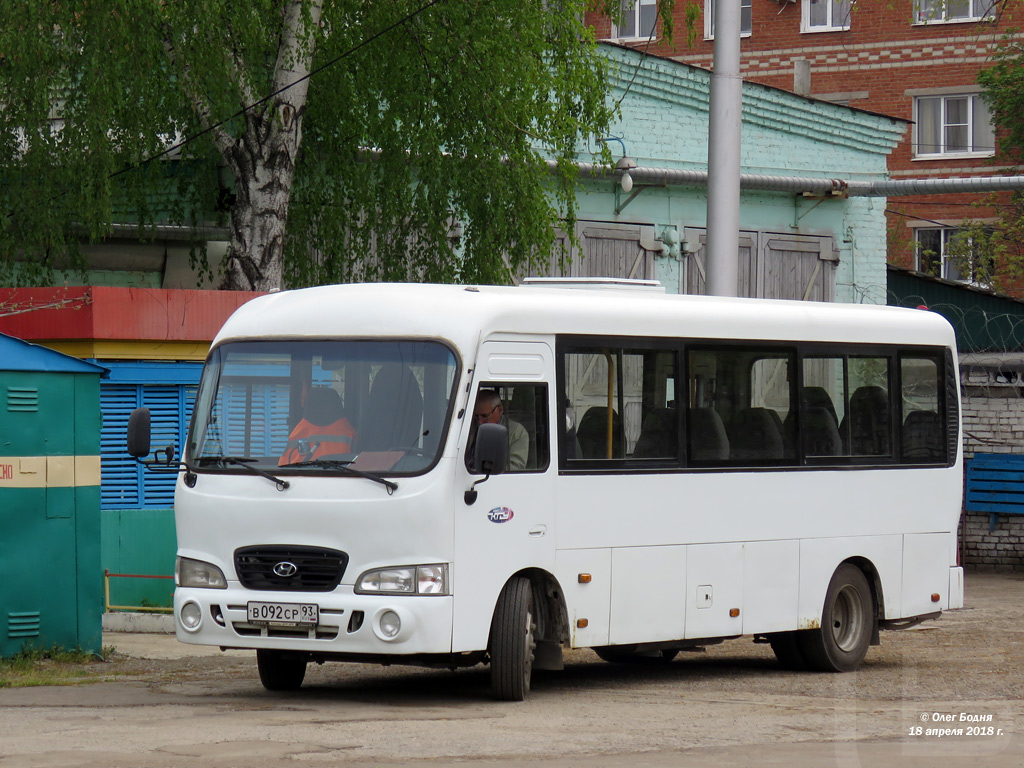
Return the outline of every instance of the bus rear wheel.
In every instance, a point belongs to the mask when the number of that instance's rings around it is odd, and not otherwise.
[[[865,658],[872,637],[874,624],[874,603],[868,580],[860,569],[850,564],[843,564],[835,572],[830,582],[824,604],[820,629],[800,631],[799,635],[800,651],[812,670],[832,672],[845,672],[855,670]]]
[[[490,645],[490,669],[492,693],[497,699],[507,701],[521,701],[525,699],[530,689],[534,657],[536,624],[534,619],[532,586],[528,578],[516,576],[507,583],[499,596],[492,621]]]
[[[287,652],[265,649],[258,649],[256,653],[259,674],[262,685],[269,691],[285,691],[296,690],[301,687],[306,672],[307,660],[305,653]]]

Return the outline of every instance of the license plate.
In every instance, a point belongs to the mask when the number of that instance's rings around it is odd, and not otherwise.
[[[247,605],[248,622],[253,624],[276,625],[317,625],[319,610],[317,604],[250,602]]]

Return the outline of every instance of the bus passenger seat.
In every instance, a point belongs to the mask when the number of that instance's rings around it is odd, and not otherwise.
[[[841,435],[849,434],[850,446],[849,454],[853,456],[884,456],[890,454],[890,420],[888,396],[885,390],[878,386],[863,386],[855,390],[850,399],[849,411],[841,426]]]
[[[577,428],[576,436],[580,446],[583,458],[598,459],[608,458],[607,434],[607,406],[595,406],[588,409],[583,415]],[[622,458],[622,425],[620,416],[613,410],[612,415],[612,458]]]
[[[781,432],[778,426],[778,417],[771,409],[757,407],[741,410],[732,426],[730,459],[734,461],[754,461],[777,460],[783,458],[783,444]]]
[[[366,408],[361,416],[358,446],[359,451],[375,451],[404,450],[417,447],[422,430],[423,399],[415,377],[407,366],[389,365],[382,368],[374,377]]]
[[[688,409],[687,416],[688,449],[689,459],[695,461],[723,461],[728,459],[730,454],[729,443],[722,419],[714,409],[706,407]]]
[[[642,425],[640,435],[634,448],[633,458],[675,458],[678,454],[678,430],[676,418],[676,408],[654,408],[649,412]]]
[[[802,437],[804,457],[816,457],[839,456],[843,454],[842,442],[836,421],[829,409],[822,407],[809,407],[804,411]]]
[[[905,419],[903,427],[903,459],[926,461],[938,461],[944,459],[945,451],[941,419],[935,411],[911,411]]]

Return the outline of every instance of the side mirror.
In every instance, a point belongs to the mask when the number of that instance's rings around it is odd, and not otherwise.
[[[507,466],[509,441],[507,427],[502,424],[484,423],[479,426],[475,444],[474,463],[476,471],[488,475],[496,475],[505,472]]]
[[[140,459],[149,455],[151,449],[150,445],[151,435],[151,416],[148,408],[139,408],[132,411],[129,418],[127,433],[127,448],[129,455]]]

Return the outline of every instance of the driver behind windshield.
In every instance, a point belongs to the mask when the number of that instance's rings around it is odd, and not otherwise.
[[[337,391],[329,387],[314,387],[306,394],[302,418],[291,432],[284,452],[277,463],[280,467],[338,454],[350,454],[356,434],[348,419],[344,416],[342,401]]]

